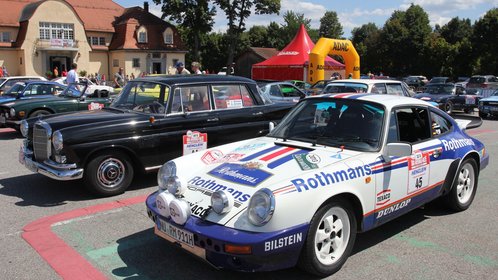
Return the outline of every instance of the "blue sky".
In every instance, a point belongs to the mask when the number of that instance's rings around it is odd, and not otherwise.
[[[498,7],[498,0],[361,0],[348,0],[344,1],[328,0],[281,0],[281,8],[280,15],[252,15],[248,20],[246,26],[249,27],[253,25],[268,25],[270,21],[274,21],[278,23],[283,23],[282,15],[286,10],[291,10],[297,13],[304,13],[304,16],[312,20],[311,24],[313,28],[319,28],[319,20],[327,10],[331,10],[336,11],[338,15],[344,30],[344,36],[349,38],[353,28],[369,22],[375,22],[380,28],[394,10],[405,10],[412,3],[422,6],[429,16],[432,27],[436,24],[444,25],[452,18],[457,16],[461,18],[470,18],[473,22],[483,16],[489,9]],[[214,31],[225,31],[227,22],[223,11],[218,11],[215,21]],[[113,0],[124,7],[139,6],[143,6],[144,1],[136,0]],[[151,12],[159,16],[161,15],[160,8],[149,1],[150,8]]]

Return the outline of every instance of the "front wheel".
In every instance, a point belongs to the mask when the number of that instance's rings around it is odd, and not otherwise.
[[[338,271],[346,261],[350,254],[353,248],[357,230],[356,219],[353,211],[350,205],[346,201],[340,200],[335,200],[324,206],[317,211],[311,221],[310,226],[305,244],[299,260],[299,265],[303,270],[320,277],[326,277]]]
[[[452,102],[449,101],[445,103],[443,107],[445,112],[448,114],[451,114],[453,111],[453,106]]]
[[[30,119],[31,117],[35,117],[49,115],[51,114],[51,112],[46,110],[40,109],[42,110],[37,110],[33,112],[29,115]]]
[[[476,193],[478,180],[478,176],[477,165],[474,159],[470,158],[464,160],[459,168],[456,180],[455,181],[450,192],[448,194],[446,198],[448,206],[452,209],[456,211],[463,211],[469,208],[474,198]]]
[[[133,166],[129,157],[124,153],[117,151],[112,151],[99,154],[90,160],[85,171],[85,182],[87,187],[93,192],[101,196],[111,196],[123,193],[130,186],[134,173]]]

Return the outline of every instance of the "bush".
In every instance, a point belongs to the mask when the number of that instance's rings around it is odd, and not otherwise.
[[[87,73],[87,71],[86,70],[83,70],[79,71],[79,76],[82,77],[86,77]]]

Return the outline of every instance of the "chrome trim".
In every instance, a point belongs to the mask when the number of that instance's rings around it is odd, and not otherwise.
[[[24,165],[28,169],[33,172],[41,174],[53,179],[63,181],[74,180],[83,178],[84,168],[76,168],[76,164],[60,164],[50,160],[47,160],[42,163],[37,162],[32,159],[33,152],[26,147],[24,142],[19,152],[19,159],[20,163]]]
[[[46,122],[39,120],[34,124],[33,129],[33,151],[37,162],[42,162],[49,159],[51,155],[51,142],[52,130],[49,124]]]
[[[149,171],[159,169],[163,166],[161,165],[157,165],[159,166],[155,166],[147,167],[146,166],[145,171]]]

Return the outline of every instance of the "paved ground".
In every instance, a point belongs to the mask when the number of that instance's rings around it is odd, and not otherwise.
[[[2,216],[0,223],[0,273],[2,279],[56,279],[68,271],[87,268],[70,262],[77,260],[76,255],[98,274],[81,274],[82,279],[102,277],[113,279],[252,279],[256,277],[263,279],[301,279],[309,277],[296,269],[268,273],[246,274],[215,270],[154,235],[151,229],[152,223],[146,216],[143,197],[155,190],[155,176],[143,176],[135,180],[131,190],[117,197],[98,199],[88,194],[81,182],[57,182],[36,174],[31,174],[17,162],[17,151],[21,142],[16,133],[0,128],[0,209]],[[329,279],[498,279],[498,179],[496,175],[498,168],[495,161],[498,157],[498,120],[486,120],[482,127],[469,131],[485,143],[491,158],[490,166],[481,173],[477,195],[471,208],[465,212],[453,214],[437,203],[433,203],[395,220],[375,230],[359,235],[353,254],[343,268]],[[64,268],[56,272],[21,236],[26,225],[38,219],[38,223],[27,228],[29,236],[34,239],[44,257],[55,260],[55,266]],[[75,255],[54,254],[52,252],[69,252]],[[64,213],[47,220],[41,219]]]

